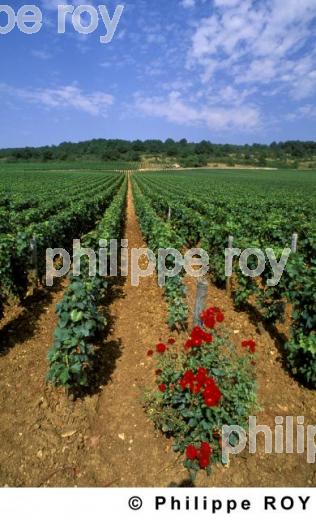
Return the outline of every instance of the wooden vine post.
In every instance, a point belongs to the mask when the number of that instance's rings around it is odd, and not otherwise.
[[[232,276],[227,276],[226,281],[226,291],[229,297],[231,297],[232,285]],[[233,247],[234,238],[233,236],[229,236],[228,243],[228,249],[232,249]]]
[[[197,288],[195,306],[193,318],[193,327],[199,325],[201,325],[201,320],[200,318],[201,314],[205,307],[208,289],[208,284],[206,280],[202,278],[200,278],[197,282]]]
[[[295,232],[292,236],[292,242],[291,249],[293,253],[296,253],[297,251],[298,238],[298,234],[296,233]]]
[[[33,267],[33,271],[36,284],[38,284],[38,256],[37,245],[37,241],[35,236],[34,235],[30,241],[31,261],[31,263]]]

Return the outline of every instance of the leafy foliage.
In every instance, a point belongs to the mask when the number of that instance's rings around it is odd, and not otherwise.
[[[253,306],[259,311],[263,319],[272,324],[285,321],[290,303],[292,314],[291,339],[291,352],[295,351],[295,343],[300,353],[303,339],[310,345],[310,334],[316,330],[316,294],[315,187],[315,176],[309,173],[299,175],[288,172],[269,173],[257,172],[201,172],[197,173],[159,172],[136,174],[137,183],[160,217],[165,220],[169,217],[168,223],[188,246],[199,245],[208,252],[210,259],[210,272],[214,282],[223,287],[225,283],[225,251],[230,234],[235,238],[233,246],[243,251],[248,248],[273,249],[278,260],[284,248],[289,246],[293,231],[299,234],[298,252],[291,255],[279,283],[273,288],[267,283],[274,275],[268,260],[263,274],[255,279],[243,274],[236,258],[233,264],[233,297],[237,307]],[[288,360],[289,367],[294,374],[300,374],[301,379],[310,385],[316,361],[313,356],[308,356],[300,367],[302,357],[291,355]],[[257,268],[257,260],[250,256],[248,266],[251,270]]]
[[[174,438],[174,450],[188,455],[184,463],[193,479],[199,469],[205,469],[209,474],[213,463],[221,462],[221,434],[223,425],[237,425],[246,428],[249,417],[257,408],[254,352],[239,354],[234,346],[228,339],[224,329],[220,327],[212,330],[212,334],[205,333],[203,329],[196,328],[192,331],[191,336],[184,348],[173,345],[156,354],[158,391],[148,391],[145,396],[145,406],[148,414],[158,428],[166,434]]]
[[[142,141],[138,140],[130,141],[115,139],[95,139],[88,141],[76,143],[65,142],[57,146],[47,146],[36,148],[31,147],[0,150],[0,159],[6,160],[8,164],[23,161],[43,161],[49,164],[53,161],[78,161],[87,160],[91,161],[101,160],[106,163],[128,161],[132,165],[147,156],[157,156],[161,159],[168,159],[179,162],[183,167],[196,167],[205,166],[210,161],[220,163],[225,163],[229,166],[236,164],[252,164],[258,166],[266,166],[270,164],[281,167],[286,167],[290,163],[293,167],[298,160],[310,161],[315,164],[316,142],[287,141],[278,143],[274,142],[269,145],[254,144],[241,146],[242,145],[217,144],[204,140],[198,143],[193,143],[183,139],[177,142],[170,138],[163,141],[157,139]]]
[[[298,335],[286,344],[287,358],[288,365],[294,374],[313,388],[316,388],[316,335],[314,331],[308,336],[301,334]]]
[[[87,176],[73,176],[70,171],[69,178],[63,174],[52,178],[43,186],[42,175],[31,174],[12,176],[11,181],[11,187],[15,189],[13,194],[7,190],[5,198],[0,203],[0,209],[5,213],[4,222],[0,236],[0,316],[5,303],[13,296],[23,300],[29,287],[29,272],[34,269],[30,247],[32,238],[36,238],[37,256],[37,273],[40,280],[44,277],[46,269],[45,261],[46,257],[46,249],[60,247],[69,250],[72,246],[73,237],[79,237],[88,232],[102,216],[105,210],[110,204],[115,194],[123,182],[123,175],[115,173],[92,176],[87,182]],[[78,179],[78,183],[73,182]]]
[[[81,265],[81,273],[80,277],[69,276],[69,286],[62,300],[57,306],[57,311],[59,319],[55,334],[54,343],[48,354],[48,358],[50,367],[47,378],[54,386],[63,386],[75,393],[80,388],[89,386],[89,374],[92,370],[95,350],[93,342],[97,335],[106,323],[98,308],[103,298],[107,283],[105,279],[98,274],[92,277],[89,276],[89,264],[87,258]],[[122,218],[126,197],[127,183],[126,179],[95,231],[88,234],[83,240],[83,246],[93,247],[97,252],[99,247],[99,240],[119,239],[121,234]],[[108,263],[110,260],[110,255],[108,255]]]
[[[88,385],[88,371],[91,367],[91,362],[94,352],[92,341],[105,324],[104,319],[98,314],[97,305],[105,289],[104,283],[99,279],[94,278],[85,282],[85,275],[78,278],[70,278],[70,285],[62,300],[57,306],[59,321],[55,333],[54,344],[49,353],[48,358],[50,365],[48,379],[56,386],[63,386],[74,389]]]
[[[183,242],[170,225],[159,218],[151,205],[150,201],[144,195],[139,188],[136,182],[133,179],[133,191],[136,210],[142,231],[147,241],[149,248],[158,256],[159,249],[166,249],[171,248],[179,250],[183,249]],[[168,317],[167,322],[171,329],[176,328],[186,328],[188,309],[185,300],[185,289],[181,275],[171,277],[167,277],[164,288],[165,297],[168,303]],[[166,259],[165,264],[167,269],[171,271],[175,265],[174,257],[170,254]],[[159,268],[160,257],[157,264]]]

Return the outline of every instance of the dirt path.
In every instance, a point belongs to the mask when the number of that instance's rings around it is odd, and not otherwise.
[[[160,340],[165,340],[170,334],[165,324],[166,309],[161,291],[157,286],[156,276],[144,278],[138,288],[132,287],[129,279],[124,287],[122,297],[113,303],[109,313],[115,317],[113,333],[109,340],[121,346],[122,352],[111,382],[103,391],[98,406],[98,417],[93,429],[92,437],[93,441],[85,469],[87,485],[140,486],[156,486],[181,485],[187,478],[186,472],[172,450],[172,442],[156,431],[147,419],[141,404],[141,399],[144,389],[155,385],[153,361],[146,356],[147,349],[152,347]],[[276,416],[294,416],[305,415],[305,424],[315,424],[316,417],[315,396],[313,392],[299,385],[284,369],[276,340],[272,339],[267,333],[260,334],[256,323],[252,323],[246,313],[235,311],[231,300],[224,292],[210,284],[207,304],[220,306],[225,313],[227,330],[238,348],[244,338],[254,338],[258,345],[258,370],[259,398],[262,410],[257,417],[257,424],[266,424],[274,431]],[[254,455],[244,452],[238,457],[232,457],[230,470],[219,465],[209,479],[202,471],[199,475],[195,485],[208,486],[311,486],[316,484],[315,465],[306,463],[306,453],[299,455],[276,454],[264,455],[263,436],[258,438],[258,452]],[[129,239],[129,247],[145,247],[136,217],[131,192],[129,188],[125,237]],[[195,280],[187,279],[189,309],[193,310],[196,286]],[[179,341],[185,340],[180,336]]]
[[[57,390],[45,385],[47,366],[46,356],[52,340],[57,321],[55,310],[56,303],[63,297],[63,288],[38,299],[30,304],[29,309],[14,309],[1,324],[0,351],[0,436],[1,440],[0,459],[0,486],[142,486],[167,485],[172,482],[172,476],[178,480],[187,476],[172,451],[171,442],[156,431],[144,412],[141,400],[145,387],[151,388],[155,383],[154,365],[152,359],[147,357],[147,350],[154,347],[160,340],[168,338],[170,334],[165,322],[166,310],[161,291],[157,285],[155,276],[144,279],[139,287],[132,287],[129,279],[121,288],[114,289],[115,297],[109,309],[111,332],[100,345],[100,372],[104,372],[98,393],[73,402],[67,399],[62,389]],[[145,247],[135,214],[131,192],[129,187],[125,235],[129,240],[129,247]]]
[[[257,425],[267,425],[275,432],[275,417],[280,416],[293,416],[296,429],[296,417],[305,416],[305,425],[316,425],[316,405],[315,392],[299,384],[285,369],[281,353],[281,346],[276,339],[271,337],[267,331],[260,332],[256,320],[252,321],[247,313],[235,310],[232,301],[225,292],[210,284],[206,304],[219,306],[225,314],[225,324],[231,340],[236,344],[236,348],[240,348],[242,339],[254,338],[257,344],[257,375],[259,391],[258,396],[261,409],[257,414]],[[272,454],[264,454],[264,437],[261,433],[257,439],[257,454],[249,454],[247,450],[237,456],[232,456],[230,468],[218,467],[211,478],[207,481],[201,477],[201,485],[218,486],[263,487],[293,487],[316,486],[316,466],[307,462],[306,443],[304,454],[276,454],[274,448]],[[194,308],[195,282],[191,279],[187,279],[189,308]],[[294,431],[294,448],[296,436]]]
[[[13,308],[1,324],[0,345],[0,486],[43,486],[50,482],[54,485],[73,485],[77,470],[78,452],[84,447],[84,438],[89,428],[89,421],[96,404],[96,398],[89,398],[78,407],[66,398],[63,390],[52,389],[46,385],[47,362],[46,358],[52,339],[57,320],[55,309],[56,304],[62,297],[64,288],[40,294],[28,301],[26,308]]]
[[[118,360],[116,369],[110,382],[104,389],[99,401],[97,419],[92,430],[92,443],[86,463],[86,484],[122,486],[164,486],[170,484],[173,476],[179,482],[179,472],[185,478],[186,474],[177,463],[175,454],[171,451],[171,442],[154,430],[152,423],[148,420],[144,412],[141,399],[145,388],[153,387],[155,377],[153,361],[146,354],[148,349],[153,348],[160,340],[168,338],[170,334],[166,325],[166,308],[161,290],[157,284],[155,275],[143,279],[138,287],[132,287],[130,278],[126,281],[120,298],[114,301],[109,311],[114,320],[113,333],[108,339],[121,347],[121,356]],[[138,248],[145,247],[135,213],[131,190],[129,186],[125,235],[129,239],[129,248]]]

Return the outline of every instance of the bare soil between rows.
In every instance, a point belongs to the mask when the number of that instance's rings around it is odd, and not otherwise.
[[[112,286],[107,309],[109,324],[107,335],[98,342],[98,364],[94,387],[89,395],[75,401],[68,400],[63,390],[52,389],[45,381],[47,366],[46,355],[51,344],[56,323],[55,305],[63,297],[63,287],[29,300],[26,310],[16,307],[9,310],[0,330],[0,485],[28,487],[48,486],[53,487],[91,486],[102,487],[160,487],[189,485],[181,459],[172,451],[172,441],[156,431],[144,412],[142,401],[144,390],[155,385],[155,362],[145,354],[160,340],[165,340],[171,335],[166,325],[166,306],[155,276],[142,279],[140,287],[132,287],[130,280]],[[245,313],[235,311],[232,303],[225,292],[210,285],[207,304],[220,306],[225,314],[225,325],[238,349],[242,339],[254,338],[258,345],[257,371],[261,412],[257,414],[257,423],[274,427],[275,416],[305,416],[305,424],[316,424],[315,393],[299,385],[284,369],[279,342],[267,333],[260,334],[257,323]],[[232,457],[230,467],[215,467],[212,475],[208,479],[202,471],[194,485],[209,487],[236,486],[316,486],[316,466],[306,462],[306,454],[264,454],[262,435],[258,441],[259,450],[252,456],[245,450],[241,455]],[[125,235],[131,247],[145,247],[135,212],[131,190],[129,185],[125,227]],[[187,280],[189,307],[193,309],[196,283],[192,278]]]

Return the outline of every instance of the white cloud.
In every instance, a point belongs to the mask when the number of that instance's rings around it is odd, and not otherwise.
[[[179,93],[175,91],[170,93],[166,98],[160,97],[148,97],[136,96],[135,108],[139,111],[148,116],[159,117],[165,118],[170,122],[180,124],[206,126],[216,132],[232,128],[237,128],[240,130],[249,130],[260,127],[261,121],[259,110],[255,107],[246,105],[236,106],[209,106],[197,107],[191,106],[182,99]]]
[[[181,3],[182,7],[187,8],[191,8],[195,7],[195,0],[182,0]]]
[[[313,105],[309,104],[300,107],[294,112],[287,114],[286,119],[290,121],[294,121],[298,119],[301,119],[316,120],[316,107]]]
[[[224,103],[233,106],[238,106],[244,104],[245,100],[252,95],[258,91],[256,87],[240,90],[236,88],[231,85],[225,85],[227,86],[220,87],[214,90],[210,95],[208,99],[213,104],[219,104]]]
[[[72,5],[76,7],[80,5],[91,5],[91,1],[89,0],[83,0],[85,1],[77,0],[65,0],[64,2],[60,0],[41,0],[41,2],[44,8],[48,10],[57,10],[58,6],[61,5]]]
[[[309,105],[302,106],[298,111],[298,112],[302,117],[306,117],[316,119],[316,107],[313,105],[309,104]]]
[[[253,0],[213,0],[217,9],[208,17],[201,19],[192,38],[188,59],[189,68],[201,67],[201,78],[204,83],[214,80],[218,74],[226,74],[235,85],[251,83],[265,85],[271,88],[271,84],[279,84],[288,89],[291,96],[295,98],[309,97],[316,90],[316,79],[314,73],[316,66],[316,56],[315,49],[307,55],[306,44],[313,45],[311,23],[316,20],[316,0],[268,0],[260,2]]]
[[[0,84],[0,91],[4,92],[8,94],[43,107],[54,108],[69,108],[85,112],[93,116],[106,115],[108,107],[112,105],[114,101],[114,97],[106,93],[97,91],[89,93],[85,93],[78,87],[74,85],[70,85],[53,88],[25,89],[17,88],[12,88],[5,84]]]
[[[47,51],[40,49],[35,49],[31,51],[32,56],[33,56],[36,58],[43,60],[47,60],[51,58],[51,53],[50,55]]]
[[[214,4],[219,7],[234,7],[240,4],[241,0],[214,0]]]
[[[57,8],[59,4],[59,0],[41,0],[41,2],[44,8],[47,9],[53,10],[57,9]],[[67,5],[67,2],[65,2],[65,5]]]

